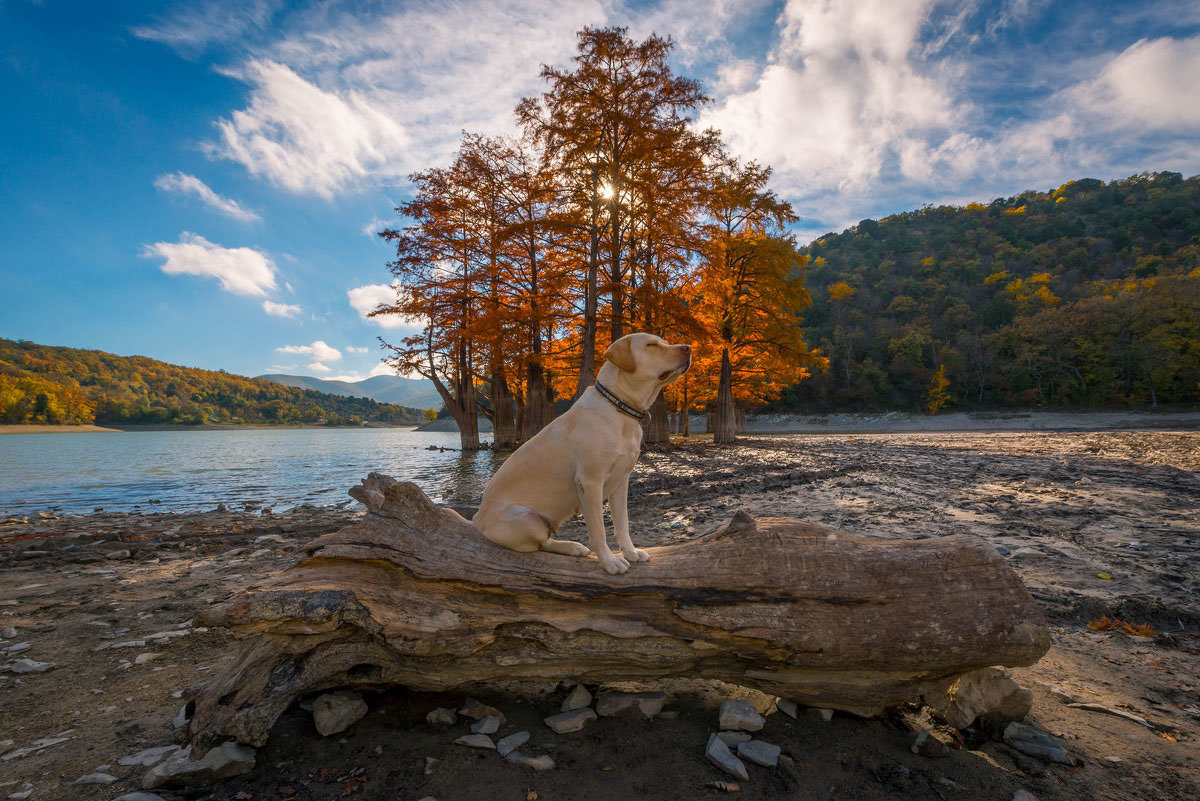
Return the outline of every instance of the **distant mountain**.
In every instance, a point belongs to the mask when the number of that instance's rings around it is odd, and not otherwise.
[[[0,339],[0,423],[77,424],[151,423],[156,424],[311,424],[414,423],[422,421],[420,410],[363,398],[361,392],[331,393],[214,371],[183,367],[140,356],[119,356],[101,351],[39,345],[31,342]]]
[[[282,374],[267,374],[256,377],[287,386],[313,390],[325,393],[350,397],[366,397],[381,403],[388,403],[417,409],[440,408],[442,401],[431,381],[424,379],[415,379],[389,375],[379,375],[356,382],[336,381],[307,376]]]

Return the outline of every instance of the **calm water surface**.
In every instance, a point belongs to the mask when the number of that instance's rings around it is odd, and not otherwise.
[[[305,503],[324,505],[349,500],[346,491],[373,470],[419,484],[435,501],[475,504],[499,460],[489,450],[471,454],[427,449],[430,445],[457,449],[459,434],[392,429],[288,429],[12,434],[0,435],[0,514],[54,508],[69,512],[89,512],[99,506],[107,510],[188,511],[211,509],[216,503],[239,504],[248,500],[281,509]]]

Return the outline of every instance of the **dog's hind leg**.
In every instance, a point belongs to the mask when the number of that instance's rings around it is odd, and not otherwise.
[[[497,514],[487,516],[486,520],[480,520],[478,513],[472,522],[492,543],[520,552],[532,552],[543,548],[553,532],[553,528],[546,519],[533,510],[518,504],[511,504]]]

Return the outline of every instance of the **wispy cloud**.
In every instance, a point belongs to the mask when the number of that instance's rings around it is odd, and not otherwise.
[[[288,345],[277,347],[276,351],[281,353],[305,355],[311,357],[318,362],[325,361],[336,361],[342,358],[340,351],[321,340],[317,340],[308,345]]]
[[[237,202],[218,194],[197,177],[180,172],[162,174],[155,179],[154,186],[163,191],[194,195],[207,205],[217,211],[240,221],[249,222],[262,220],[259,214],[244,208]]]
[[[540,91],[539,65],[566,62],[573,50],[576,29],[605,21],[606,5],[600,0],[567,0],[549,5],[539,0],[500,0],[490,3],[414,4],[376,14],[362,14],[361,9],[322,5],[297,15],[282,40],[253,49],[253,54],[229,73],[251,87],[248,104],[218,122],[220,138],[208,146],[209,153],[241,164],[251,173],[290,191],[327,197],[360,186],[367,177],[376,182],[400,181],[408,173],[444,160],[453,152],[462,129],[501,132],[513,127],[512,110],[520,97]]]
[[[178,243],[158,242],[145,246],[141,255],[147,258],[162,258],[161,271],[173,275],[183,274],[212,277],[218,280],[222,289],[236,294],[262,296],[276,289],[275,266],[271,259],[260,251],[245,247],[227,248],[208,241],[204,237],[184,231]]]
[[[276,303],[268,300],[263,302],[262,308],[268,315],[287,318],[295,317],[299,315],[303,309],[298,305]]]
[[[280,0],[241,0],[233,4],[219,0],[199,0],[175,5],[176,13],[163,16],[149,24],[134,27],[130,30],[135,36],[167,45],[185,57],[194,57],[212,45],[242,39],[251,33],[264,30],[282,4]]]
[[[349,346],[344,349],[348,352],[364,354],[369,352],[370,349],[367,347],[359,347]]]
[[[348,290],[347,294],[350,306],[357,311],[363,320],[387,329],[418,326],[422,325],[422,320],[402,315],[386,315],[369,318],[368,314],[381,306],[391,305],[395,303],[399,289],[396,283],[390,284],[370,284]]]

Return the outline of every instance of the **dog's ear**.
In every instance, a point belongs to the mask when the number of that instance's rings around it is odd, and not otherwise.
[[[622,371],[632,373],[638,368],[632,350],[632,335],[626,335],[615,342],[605,351],[604,358]]]

